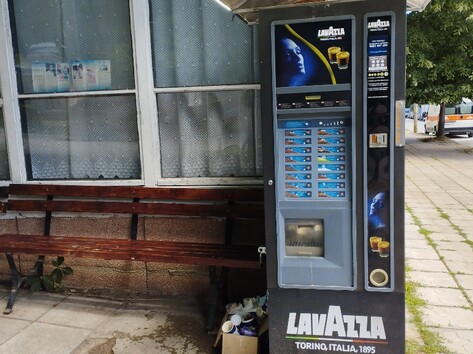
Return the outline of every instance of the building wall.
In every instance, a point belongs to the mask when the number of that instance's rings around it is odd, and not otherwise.
[[[93,289],[114,289],[119,291],[148,292],[162,295],[191,296],[205,295],[209,288],[208,267],[198,266],[131,261],[88,259],[65,256],[65,265],[72,267],[75,272],[64,279],[64,286],[89,291]],[[224,242],[225,219],[211,218],[139,217],[138,239],[202,242]],[[51,235],[64,236],[84,236],[110,238],[129,238],[131,222],[129,217],[114,216],[110,217],[53,217],[51,228]],[[264,271],[244,270],[229,270],[229,298],[239,298],[264,294],[266,284]],[[259,246],[264,242],[263,221],[237,220],[234,226],[234,242]],[[0,233],[42,234],[44,218],[19,217],[0,220]],[[16,257],[21,271],[26,273],[33,265],[37,257],[21,255]],[[8,280],[10,271],[4,256],[0,260],[0,279]],[[45,273],[49,273],[52,269],[50,256],[45,259]]]

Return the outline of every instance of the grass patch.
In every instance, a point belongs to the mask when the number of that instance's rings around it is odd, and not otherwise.
[[[448,221],[453,229],[461,236],[465,239],[465,243],[470,245],[473,249],[473,242],[468,239],[468,235],[466,234],[462,228],[455,224],[451,221],[449,215],[444,212],[441,208],[437,208],[437,210],[442,218],[443,218]]]
[[[412,321],[419,332],[423,342],[421,343],[412,340],[406,341],[406,354],[416,354],[423,353],[428,354],[449,353],[448,349],[444,346],[442,344],[437,334],[429,330],[422,319],[422,308],[426,305],[425,301],[416,295],[416,283],[407,280],[406,285],[406,306],[409,312],[412,316]]]
[[[422,343],[412,340],[406,341],[406,354],[417,354],[421,353],[428,354],[449,353],[448,349],[443,345],[439,336],[435,333],[429,330],[422,318],[422,310],[426,305],[425,301],[417,296],[416,291],[417,286],[415,282],[410,281],[406,281],[405,287],[406,295],[405,299],[407,311],[412,315],[411,321],[418,331],[422,340]],[[412,217],[415,224],[419,228],[420,232],[426,239],[430,246],[437,250],[437,245],[429,236],[433,232],[424,228],[423,228],[419,218],[414,213],[412,209],[406,206],[406,209]],[[406,275],[411,269],[407,264],[405,268]],[[448,217],[446,213],[444,217]]]
[[[442,137],[432,136],[428,136],[430,137],[419,138],[419,141],[425,143],[438,142],[442,142],[447,140],[447,138],[443,136]]]

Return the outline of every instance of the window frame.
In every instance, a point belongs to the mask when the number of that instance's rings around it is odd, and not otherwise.
[[[157,95],[161,93],[194,92],[229,90],[260,90],[260,84],[224,85],[184,87],[156,88],[154,84],[149,0],[129,0],[130,19],[135,87],[134,89],[119,90],[18,94],[12,39],[9,16],[8,1],[3,1],[0,10],[1,41],[0,50],[0,74],[3,97],[3,107],[8,156],[10,163],[10,172],[11,182],[39,184],[46,182],[34,180],[27,180],[21,123],[20,104],[20,99],[50,98],[89,97],[107,95],[134,94],[137,108],[136,115],[139,138],[138,138],[141,166],[141,179],[128,180],[124,179],[116,180],[48,180],[46,183],[67,184],[102,185],[122,185],[171,186],[208,185],[212,186],[225,185],[249,185],[262,184],[262,177],[226,177],[162,178],[158,121],[160,116],[157,107]],[[253,106],[255,114],[259,108],[256,101]],[[8,184],[9,181],[0,181],[0,184]]]

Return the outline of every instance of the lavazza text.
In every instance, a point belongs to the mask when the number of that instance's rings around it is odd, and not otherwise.
[[[376,348],[375,344],[387,344],[386,335],[383,318],[379,316],[349,315],[344,315],[341,310],[341,306],[336,306],[330,305],[326,314],[308,313],[300,313],[290,312],[288,318],[287,332],[286,339],[296,340],[295,344],[298,349],[338,352],[371,353],[376,353]]]

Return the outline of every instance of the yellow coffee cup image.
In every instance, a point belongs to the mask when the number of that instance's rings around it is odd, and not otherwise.
[[[380,257],[382,257],[384,258],[389,256],[390,246],[390,242],[386,241],[380,241],[378,244],[378,250]]]
[[[341,48],[339,47],[329,47],[327,51],[328,51],[328,58],[330,63],[333,64],[337,64],[337,55],[341,50]]]
[[[378,245],[382,240],[382,238],[378,236],[373,236],[369,238],[370,246],[370,247],[373,252],[378,252]]]
[[[336,61],[339,69],[347,69],[349,64],[350,53],[346,51],[341,51],[336,54]]]

